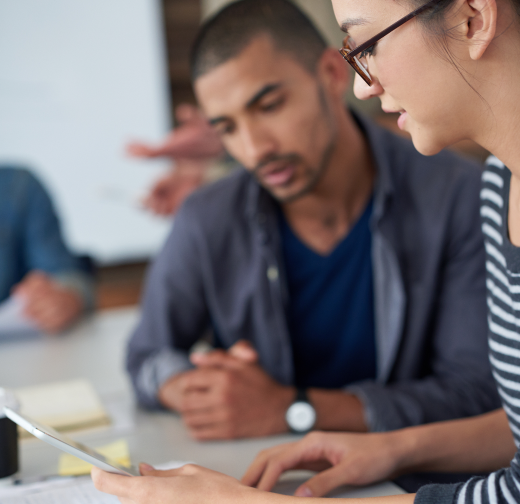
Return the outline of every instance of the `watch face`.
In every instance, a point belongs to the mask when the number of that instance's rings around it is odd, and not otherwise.
[[[291,429],[297,432],[307,432],[313,427],[316,419],[316,414],[312,405],[307,402],[296,402],[288,408],[286,415],[286,421]]]

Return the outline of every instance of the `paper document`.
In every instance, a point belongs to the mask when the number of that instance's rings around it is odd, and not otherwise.
[[[46,482],[42,482],[25,485],[20,485],[0,487],[0,504],[119,504],[119,500],[116,497],[97,491],[92,482],[90,476],[81,476],[83,477],[55,479]],[[171,461],[164,464],[156,465],[156,468],[164,470],[177,468],[187,463],[179,461]]]
[[[11,297],[0,304],[0,340],[7,338],[13,338],[19,335],[37,335],[41,333],[33,322],[26,317],[23,312],[24,306],[24,301],[18,297]]]
[[[131,463],[128,444],[124,438],[104,446],[95,448],[95,450],[103,455],[108,459],[116,463],[127,467],[131,466]],[[90,474],[92,465],[70,454],[62,453],[59,460],[58,473],[62,476],[77,476]]]
[[[117,497],[100,492],[95,488],[90,477],[83,477],[22,486],[17,486],[0,488],[0,500],[1,504],[119,504]]]
[[[110,424],[110,420],[97,393],[88,380],[79,379],[63,382],[59,382],[16,389],[14,390],[21,405],[21,413],[59,431],[63,432],[106,425]],[[19,432],[23,436],[31,436],[24,429]]]

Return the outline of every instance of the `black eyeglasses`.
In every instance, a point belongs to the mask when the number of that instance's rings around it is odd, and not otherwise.
[[[339,51],[343,57],[352,67],[361,78],[371,87],[373,80],[368,70],[368,65],[366,60],[366,56],[371,53],[371,49],[380,39],[434,5],[442,0],[431,0],[399,20],[364,43],[356,48],[353,42],[349,36],[344,39],[343,46]]]

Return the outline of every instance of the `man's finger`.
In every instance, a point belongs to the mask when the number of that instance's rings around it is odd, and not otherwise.
[[[233,439],[237,437],[237,433],[232,430],[228,424],[216,423],[218,424],[208,425],[194,429],[190,429],[190,433],[193,437],[195,439],[199,441],[220,440],[228,440]]]
[[[178,405],[178,409],[180,413],[185,414],[198,413],[196,412],[206,411],[212,408],[222,406],[222,399],[217,395],[207,391],[202,391],[199,389],[194,390],[192,389],[184,394]]]
[[[219,412],[216,408],[208,408],[210,409],[201,410],[193,412],[182,414],[182,419],[186,426],[190,429],[200,429],[205,427],[209,425],[213,425],[220,422],[224,424],[223,414]]]
[[[246,340],[238,340],[233,346],[229,348],[228,353],[234,357],[244,362],[249,363],[254,363],[258,362],[259,358],[258,353],[250,342]]]
[[[311,478],[297,489],[294,496],[305,497],[319,497],[324,496],[334,489],[349,482],[346,476],[345,466],[337,465],[319,473]]]
[[[239,369],[244,368],[244,362],[224,351],[218,350],[208,352],[193,353],[190,357],[191,362],[195,365],[201,368],[216,368]]]
[[[218,377],[217,375],[222,371],[211,369],[194,369],[196,370],[189,371],[183,376],[179,383],[182,393],[187,393],[198,390],[205,391],[214,387]]]

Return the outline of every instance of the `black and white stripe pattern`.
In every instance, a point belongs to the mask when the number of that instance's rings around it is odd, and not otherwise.
[[[508,212],[510,172],[497,158],[491,156],[487,162],[487,168],[482,177],[481,204],[482,229],[484,234],[486,252],[487,290],[490,358],[494,377],[518,448],[520,444],[520,249],[511,244],[508,237]],[[517,452],[509,468],[493,473],[488,478],[474,478],[462,485],[456,495],[457,504],[482,503],[507,503],[511,504],[520,502],[520,453]]]

